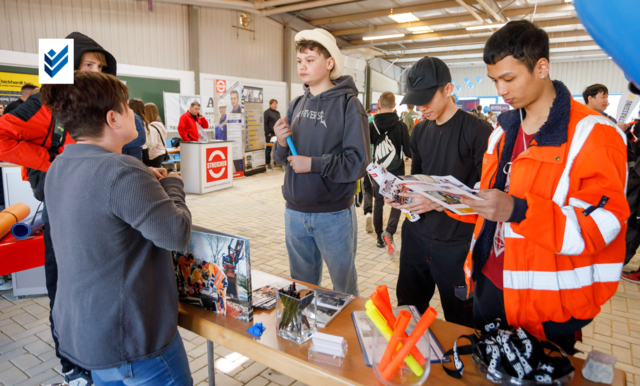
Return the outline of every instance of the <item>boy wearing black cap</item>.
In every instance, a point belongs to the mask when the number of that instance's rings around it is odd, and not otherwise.
[[[466,292],[463,265],[470,246],[473,226],[454,220],[442,212],[443,208],[419,194],[402,194],[413,199],[412,203],[401,206],[387,201],[395,208],[408,210],[422,216],[417,222],[405,221],[402,228],[402,246],[400,258],[400,268],[396,292],[399,305],[414,305],[423,313],[428,307],[437,285],[439,290],[443,311],[447,321],[469,326],[473,325],[472,300],[461,300]],[[411,149],[412,159],[411,174],[419,174],[443,176],[451,175],[472,188],[480,179],[483,156],[492,127],[476,117],[457,108],[451,97],[454,90],[449,69],[441,59],[425,56],[409,70],[407,85],[408,91],[400,104],[415,104],[426,119],[414,127],[411,137]]]

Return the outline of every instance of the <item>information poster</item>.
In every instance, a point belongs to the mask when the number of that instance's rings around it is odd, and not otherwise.
[[[168,131],[177,131],[180,117],[188,111],[192,102],[197,101],[202,107],[202,97],[197,95],[186,95],[175,93],[171,93],[163,92],[163,98],[166,127]]]
[[[21,89],[23,85],[30,83],[36,86],[40,87],[38,75],[14,73],[0,72],[0,100],[5,106],[21,97]]]
[[[244,177],[244,164],[243,160],[245,137],[244,123],[245,119],[244,115],[245,113],[242,104],[243,100],[242,95],[242,85],[238,82],[231,82],[224,80],[216,80],[216,88],[215,103],[218,108],[215,112],[216,116],[216,139],[226,140],[233,141],[233,150],[234,178]]]
[[[247,119],[247,130],[245,146],[245,152],[250,152],[265,149],[265,138],[263,124],[263,89],[257,87],[245,86],[243,90],[244,107],[245,107]]]

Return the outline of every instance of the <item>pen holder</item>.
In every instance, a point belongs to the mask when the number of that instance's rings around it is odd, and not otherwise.
[[[425,333],[418,341],[415,346],[426,359],[422,365],[418,365],[422,370],[422,374],[418,376],[415,369],[410,368],[404,361],[400,367],[393,374],[388,381],[384,380],[382,373],[379,368],[382,358],[387,347],[390,336],[381,332],[374,326],[372,326],[373,333],[372,352],[372,365],[376,377],[384,386],[395,386],[422,385],[426,380],[429,374],[431,362],[429,359],[431,354],[430,338],[428,330]],[[409,338],[401,338],[398,342],[403,343]],[[407,329],[407,333],[411,333],[411,327]]]
[[[279,292],[276,293],[277,300],[276,311],[276,328],[278,336],[296,343],[301,344],[310,339],[317,330],[316,323],[316,317],[317,305],[314,291],[308,291],[307,294],[298,299]]]

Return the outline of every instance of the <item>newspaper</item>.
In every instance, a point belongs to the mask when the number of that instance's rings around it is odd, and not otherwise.
[[[294,281],[255,269],[251,269],[252,288],[257,288],[252,291],[252,306],[260,308],[269,309],[275,306],[276,302],[276,294],[277,290],[287,287]],[[309,288],[296,282],[296,286],[298,290],[308,289]]]
[[[470,188],[452,176],[444,176],[410,175],[401,177],[397,177],[388,172],[382,167],[372,163],[367,167],[367,171],[376,181],[380,187],[379,194],[401,204],[407,204],[411,202],[411,199],[400,197],[398,193],[418,193],[443,206],[450,211],[459,215],[471,215],[478,213],[467,205],[462,204],[461,197],[482,201],[483,199],[477,196],[478,192]],[[412,213],[408,212],[412,215],[417,217],[415,221],[420,217]]]

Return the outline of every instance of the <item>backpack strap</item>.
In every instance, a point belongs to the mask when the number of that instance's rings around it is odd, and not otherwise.
[[[155,128],[158,133],[161,139],[163,144],[164,144],[165,150],[167,150],[166,146],[166,142],[157,126],[153,125],[154,122],[150,123],[149,125]]]
[[[52,117],[53,131],[51,141],[51,145],[48,151],[50,156],[49,162],[53,162],[53,161],[59,153],[59,148],[63,146],[66,138],[65,131],[64,127],[60,123],[56,121]],[[51,125],[50,128],[51,131]]]
[[[372,122],[378,134],[379,136],[380,134],[380,132],[375,122],[375,118],[373,121],[372,119]]]

